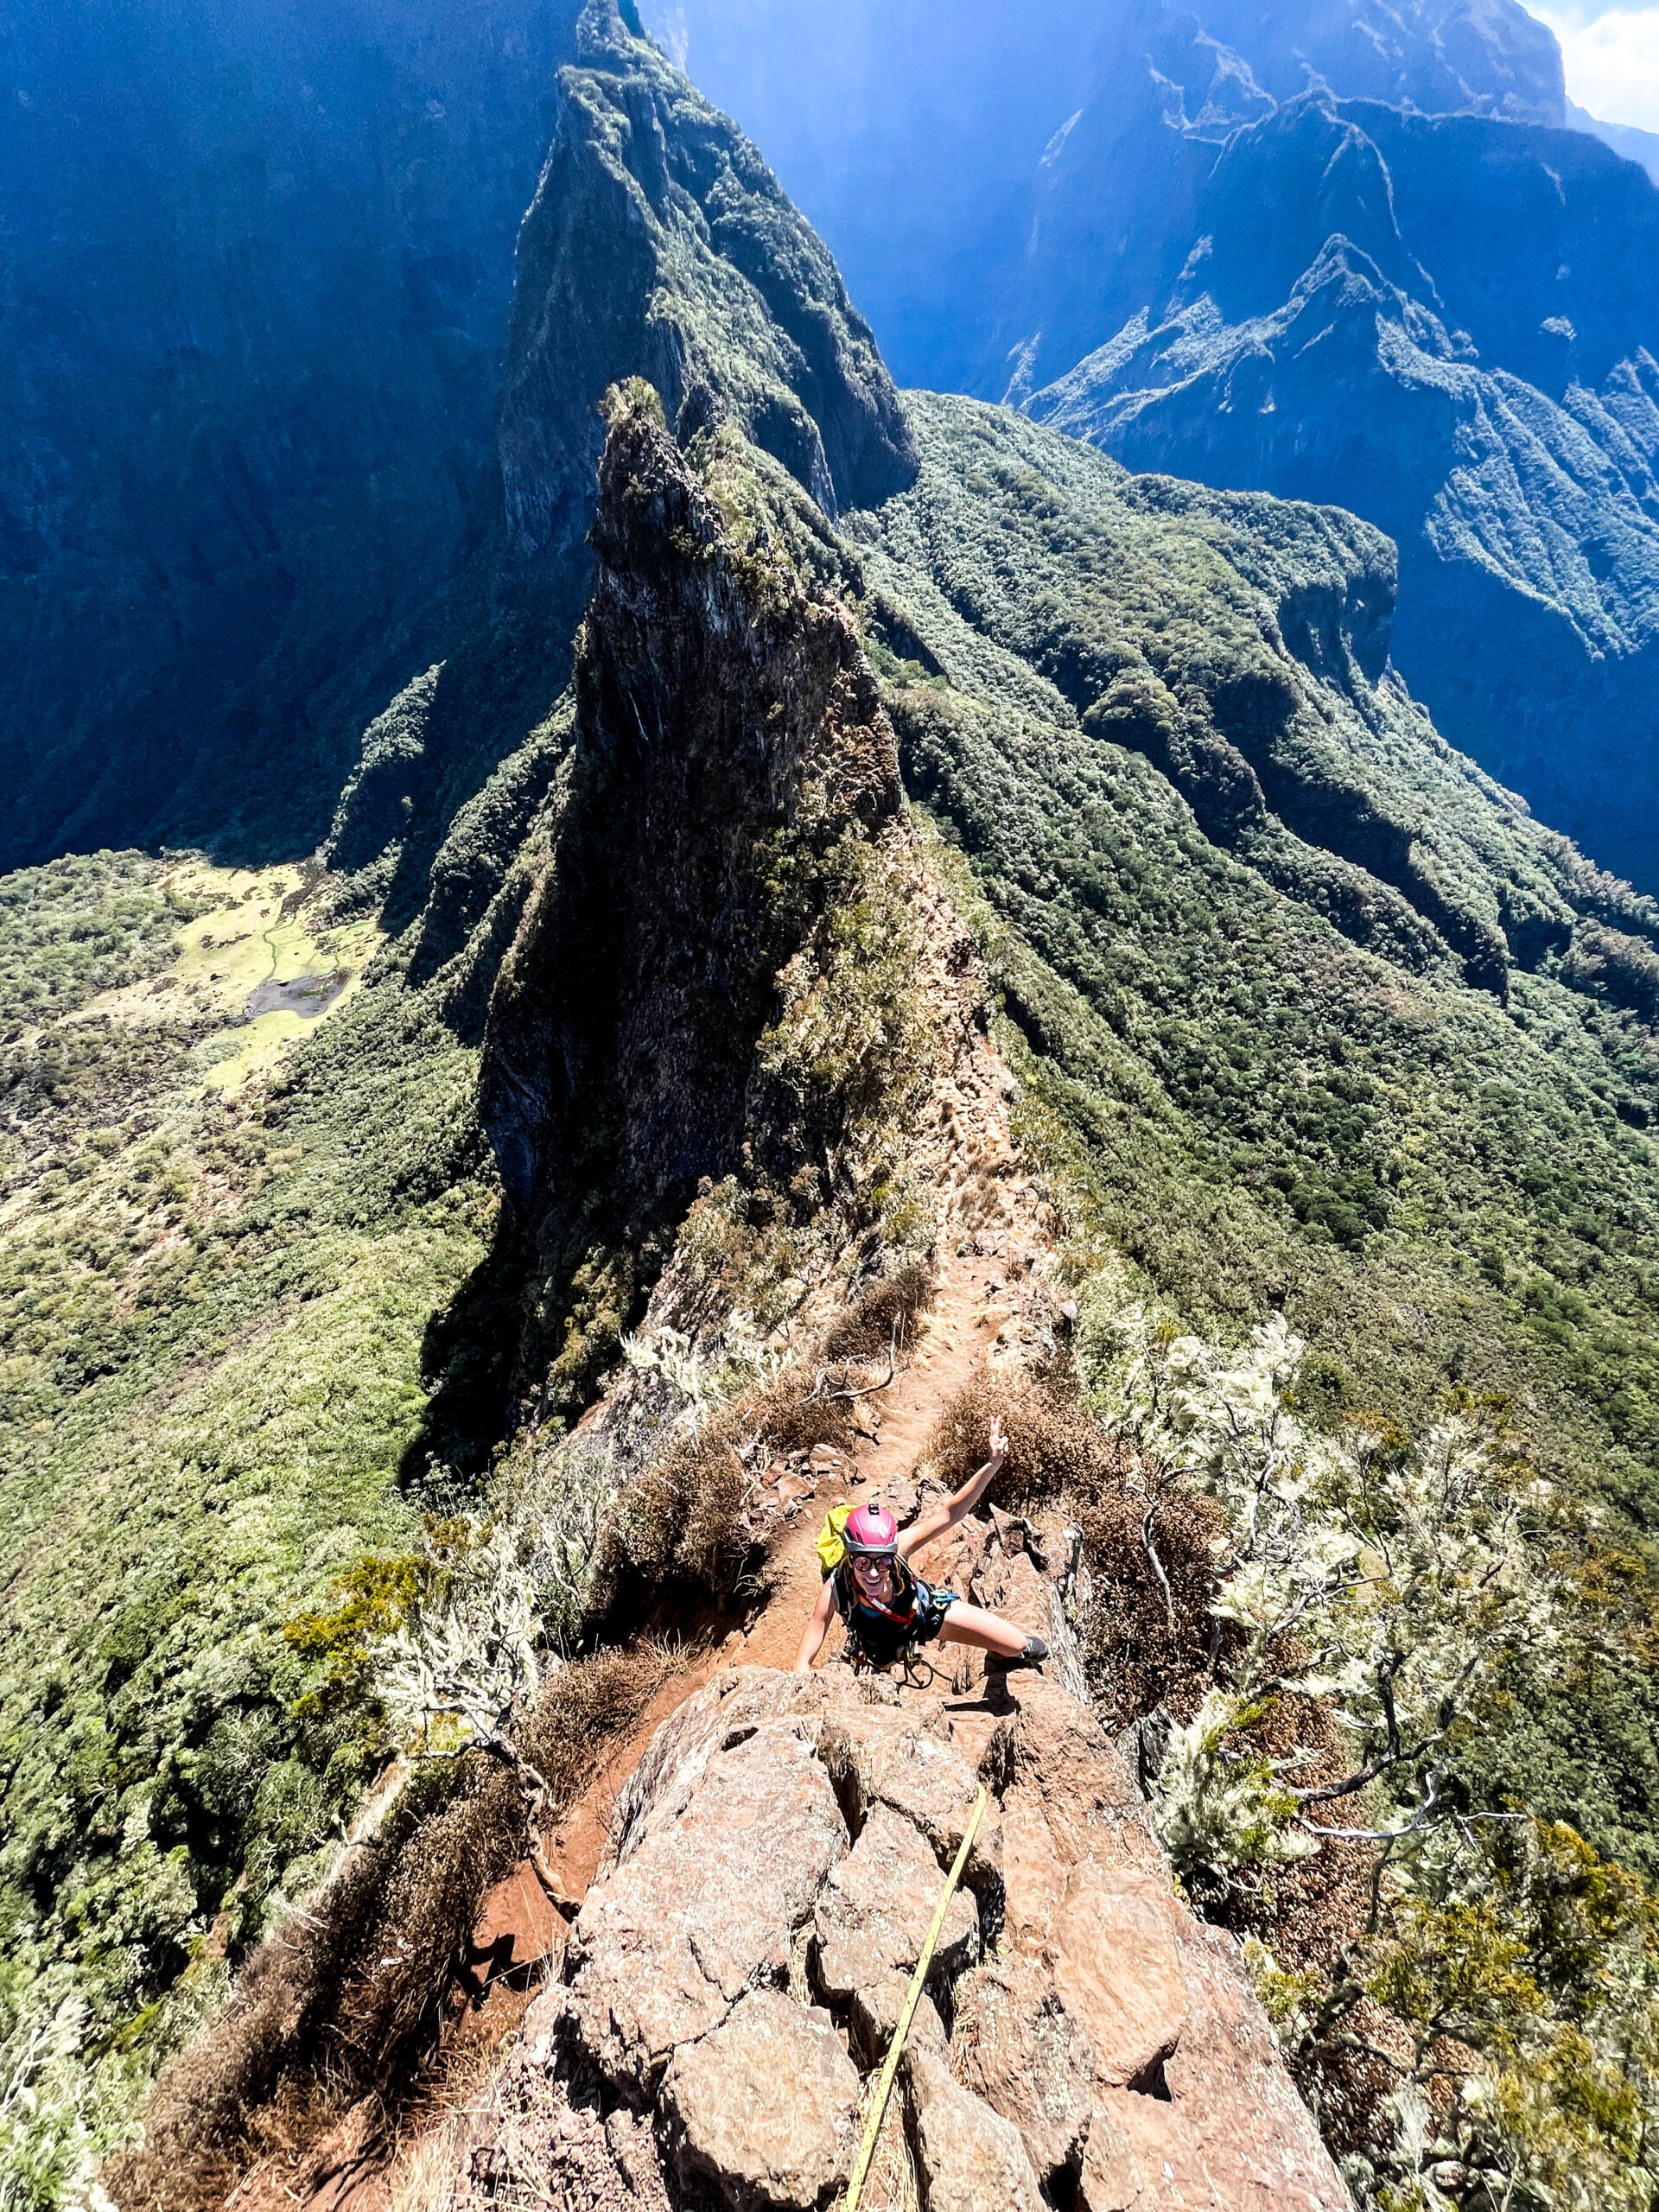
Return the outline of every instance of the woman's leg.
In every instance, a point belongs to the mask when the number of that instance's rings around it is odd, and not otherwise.
[[[1001,1616],[957,1599],[952,1602],[945,1611],[939,1636],[940,1642],[969,1644],[1011,1659],[1024,1653],[1028,1633]]]

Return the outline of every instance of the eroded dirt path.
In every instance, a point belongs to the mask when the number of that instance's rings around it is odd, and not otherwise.
[[[786,1478],[797,1491],[785,1509],[786,1524],[767,1561],[766,1595],[753,1621],[664,1684],[630,1735],[615,1747],[579,1803],[549,1833],[543,1847],[573,1908],[581,1901],[603,1854],[615,1801],[661,1722],[715,1672],[741,1666],[791,1667],[822,1583],[816,1541],[825,1512],[840,1501],[884,1498],[906,1519],[915,1510],[914,1473],[948,1405],[983,1367],[1012,1312],[1005,1294],[1011,1255],[1016,1270],[1027,1264],[1019,1238],[991,1233],[982,1253],[953,1254],[941,1262],[934,1306],[918,1323],[912,1351],[889,1386],[861,1402],[861,1433],[850,1457],[822,1450],[813,1457],[822,1463],[807,1477]],[[481,1936],[494,1944],[512,1923],[514,1897],[524,1895],[527,1863],[488,1901]],[[837,1623],[819,1664],[833,1663],[842,1639]],[[524,1936],[534,1942],[539,1930],[526,1923]]]

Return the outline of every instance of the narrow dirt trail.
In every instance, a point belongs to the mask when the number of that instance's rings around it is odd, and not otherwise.
[[[966,1062],[941,1091],[943,1135],[932,1142],[930,1166],[943,1215],[934,1300],[894,1380],[857,1403],[858,1435],[851,1453],[818,1450],[807,1468],[785,1473],[772,1496],[781,1510],[766,1558],[764,1595],[752,1619],[666,1679],[627,1736],[612,1745],[582,1797],[542,1839],[563,1909],[547,1897],[527,1859],[486,1898],[469,1955],[474,1997],[444,2035],[449,2091],[423,2116],[410,2114],[390,2145],[370,2101],[354,2108],[308,2156],[250,2175],[232,2199],[239,2212],[422,2212],[448,2199],[445,2159],[474,2086],[483,2081],[538,1986],[562,1955],[567,1929],[602,1861],[618,1798],[660,1725],[716,1673],[744,1666],[791,1669],[822,1584],[815,1541],[828,1507],[843,1499],[884,1498],[904,1522],[915,1512],[915,1471],[948,1405],[987,1365],[1004,1359],[1019,1368],[1056,1301],[1033,1281],[1033,1266],[1052,1246],[1051,1217],[1023,1169],[1007,1128],[1008,1084],[988,1039],[976,1039]],[[836,1623],[820,1664],[834,1664],[842,1636]]]
[[[906,1491],[944,1408],[982,1367],[1007,1313],[987,1278],[1002,1274],[997,1258],[952,1255],[941,1263],[933,1308],[919,1319],[912,1356],[888,1387],[860,1403],[864,1423],[876,1436],[860,1435],[853,1460],[815,1474],[810,1489],[790,1503],[787,1529],[767,1560],[766,1599],[747,1630],[734,1630],[716,1650],[665,1682],[626,1738],[616,1745],[582,1797],[545,1837],[545,1853],[571,1904],[579,1904],[602,1857],[616,1798],[662,1721],[715,1673],[751,1664],[786,1669],[793,1665],[804,1628],[820,1592],[821,1573],[815,1545],[824,1513],[838,1501],[896,1495],[907,1510]],[[487,1901],[480,1947],[505,1933],[523,1884],[517,1874]],[[841,1630],[835,1625],[822,1663],[830,1663],[840,1648]]]

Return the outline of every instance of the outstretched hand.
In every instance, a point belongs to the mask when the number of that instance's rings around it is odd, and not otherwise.
[[[1007,1459],[1008,1448],[1006,1433],[1001,1415],[993,1415],[989,1424],[988,1440],[989,1458],[992,1464],[1000,1465]]]

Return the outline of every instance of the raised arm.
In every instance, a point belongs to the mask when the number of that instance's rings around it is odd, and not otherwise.
[[[906,1560],[955,1527],[971,1510],[1008,1456],[1006,1435],[999,1415],[991,1418],[988,1438],[989,1458],[973,1478],[944,1503],[933,1509],[899,1534],[897,1545],[899,1554]]]
[[[834,1577],[825,1578],[817,1603],[804,1632],[795,1663],[795,1671],[810,1671],[824,1642],[831,1618],[836,1608]]]

